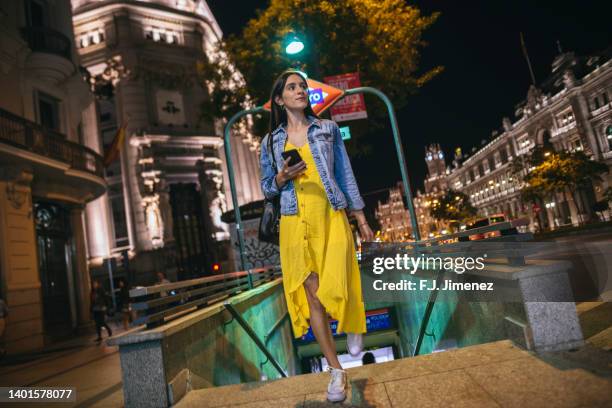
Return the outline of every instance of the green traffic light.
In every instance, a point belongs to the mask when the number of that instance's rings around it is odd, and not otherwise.
[[[304,43],[295,37],[291,42],[287,45],[285,50],[288,55],[294,55],[300,53],[304,48]]]

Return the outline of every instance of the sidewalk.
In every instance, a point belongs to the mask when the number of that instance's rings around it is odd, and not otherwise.
[[[123,407],[122,383],[118,347],[106,347],[106,341],[97,344],[95,334],[89,334],[51,345],[40,352],[16,355],[7,355],[0,363],[0,386],[51,386],[55,387],[68,386],[76,387],[77,404],[52,404],[57,407],[68,406],[91,407]],[[123,328],[119,325],[112,323],[111,327],[113,334],[122,332]],[[12,406],[26,407],[30,404],[18,403],[8,405]],[[30,406],[41,407],[39,403]],[[104,340],[106,333],[103,329]]]
[[[551,353],[537,356],[513,346],[507,341],[493,343],[349,370],[351,387],[347,402],[332,406],[387,406],[402,407],[407,405],[448,406],[464,403],[468,406],[502,406],[528,408],[535,406],[611,406],[612,351],[612,303],[596,302],[577,303],[577,308],[587,346],[573,352]],[[123,407],[121,370],[118,349],[95,343],[95,333],[56,344],[40,353],[8,357],[0,363],[0,386],[74,386],[77,390],[77,404],[53,404],[54,407],[72,406],[85,407]],[[327,376],[323,374],[309,374],[276,381],[243,384],[192,391],[178,403],[178,407],[205,406],[228,406],[239,404],[245,408],[286,406],[297,407],[327,406],[325,399]],[[19,403],[9,405],[18,407],[39,406]],[[112,332],[120,333],[123,329],[113,324]]]

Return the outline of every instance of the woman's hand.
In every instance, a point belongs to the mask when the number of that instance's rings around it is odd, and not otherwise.
[[[355,210],[351,212],[351,213],[356,219],[361,237],[362,241],[374,241],[374,234],[370,227],[364,214],[362,210]]]
[[[284,162],[283,166],[279,172],[276,177],[276,182],[278,187],[281,188],[289,181],[299,176],[305,172],[306,168],[306,162],[302,161],[292,166],[289,166],[290,157],[288,157]]]
[[[369,225],[367,221],[363,223],[358,225],[360,234],[362,239],[362,241],[366,241],[366,242],[375,240],[374,239],[374,234]]]

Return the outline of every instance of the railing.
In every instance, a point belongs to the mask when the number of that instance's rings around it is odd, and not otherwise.
[[[148,328],[153,328],[202,306],[203,307],[280,277],[281,273],[280,267],[268,267],[211,276],[173,283],[137,288],[130,290],[131,305],[132,309],[137,312],[138,316],[133,325],[145,324]]]
[[[395,245],[384,244],[385,251],[395,254],[400,251],[411,252],[416,255],[424,254],[429,255],[434,254],[447,257],[463,256],[472,242],[482,242],[483,240],[470,241],[470,237],[476,236],[480,237],[486,234],[497,233],[500,235],[484,239],[485,242],[523,242],[532,240],[534,236],[530,233],[518,233],[517,227],[525,224],[525,220],[515,220],[482,227],[417,242],[399,243]],[[536,248],[506,248],[500,246],[496,248],[487,248],[488,258],[507,259],[509,265],[517,266],[525,265],[525,256],[536,252]],[[431,291],[421,323],[415,346],[413,352],[413,356],[419,355],[420,350],[439,291]],[[442,280],[444,276],[444,270],[437,271],[436,282],[436,287],[442,287]],[[371,249],[376,250],[375,246]]]
[[[22,27],[21,32],[22,36],[27,43],[32,51],[48,53],[58,55],[71,61],[71,43],[68,37],[63,34],[62,33],[46,27]]]
[[[104,169],[102,157],[87,147],[66,140],[64,135],[49,129],[4,110],[0,108],[0,142],[4,143],[53,159],[69,164],[72,169],[84,171],[100,177],[104,177]]]
[[[266,340],[262,341],[251,327],[230,302],[229,301],[224,303],[224,307],[231,313],[233,317],[245,331],[254,342],[261,351],[263,352],[267,359],[272,365],[279,373],[283,377],[287,377],[287,374],[267,348],[265,344]],[[283,321],[280,318],[279,321]]]

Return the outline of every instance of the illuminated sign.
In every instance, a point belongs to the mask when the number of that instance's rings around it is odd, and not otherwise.
[[[318,115],[326,110],[338,100],[343,95],[344,91],[335,87],[307,78],[307,82],[309,89],[309,99],[314,113]],[[271,103],[269,99],[263,106],[267,110],[271,110]]]
[[[366,323],[367,333],[383,330],[392,329],[392,324],[388,309],[377,309],[377,310],[366,311]],[[309,328],[307,333],[299,339],[304,342],[310,342],[315,341],[315,338],[311,328]],[[337,330],[338,322],[337,320],[330,320],[330,326],[333,336],[338,336]]]
[[[351,137],[350,128],[347,126],[343,127],[340,127],[340,131],[342,136],[342,140],[349,140]]]

